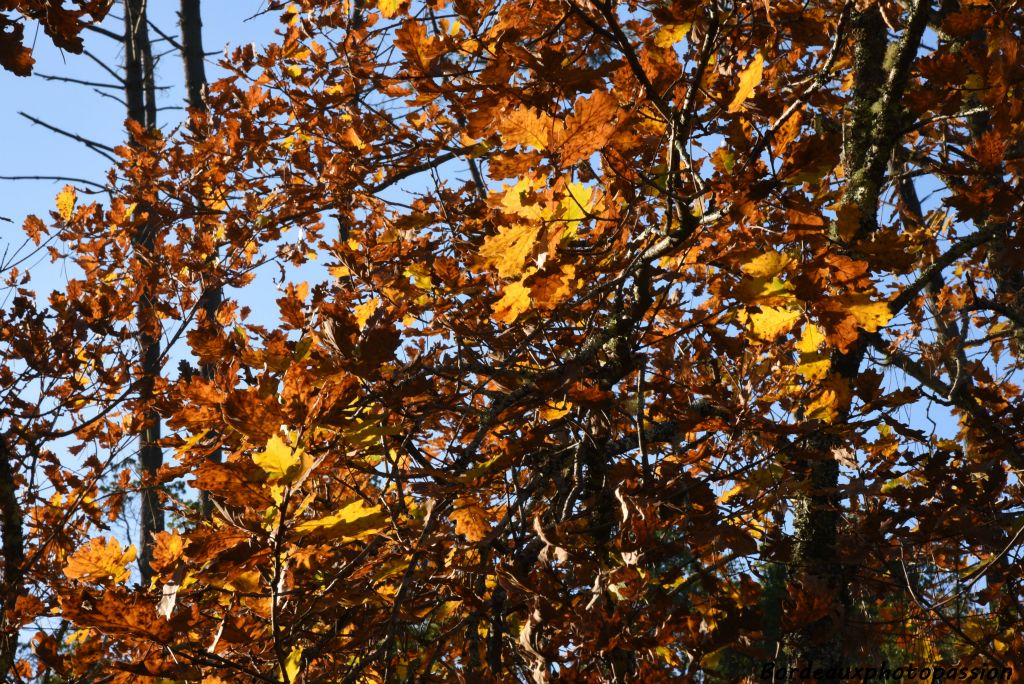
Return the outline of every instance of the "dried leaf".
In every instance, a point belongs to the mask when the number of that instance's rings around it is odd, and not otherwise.
[[[65,577],[104,584],[125,582],[132,573],[126,566],[136,559],[136,550],[133,544],[123,551],[119,542],[113,537],[106,539],[97,537],[92,539],[69,557],[64,569]]]
[[[764,60],[762,53],[758,53],[754,58],[744,69],[740,74],[739,79],[739,85],[734,97],[727,110],[732,113],[740,110],[743,104],[753,93],[756,87],[762,80]]]

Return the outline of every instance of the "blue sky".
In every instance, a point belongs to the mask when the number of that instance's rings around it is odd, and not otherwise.
[[[22,78],[0,71],[0,130],[4,131],[0,176],[59,175],[103,182],[110,162],[85,146],[35,124],[19,115],[19,111],[108,146],[117,146],[123,139],[124,106],[114,99],[98,94],[92,87],[46,80],[39,75],[61,76],[113,84],[113,79],[89,56],[71,54],[54,47],[44,34],[30,26],[26,32],[30,44],[34,39],[35,77]],[[268,43],[278,25],[276,12],[257,16],[265,7],[265,0],[208,0],[202,4],[205,51],[219,53],[207,59],[207,76],[212,81],[224,73],[216,65],[227,44]],[[45,218],[64,182],[54,181],[1,181],[0,186],[0,215],[14,222],[0,221],[4,245],[21,243],[19,227],[26,215],[34,213]],[[177,52],[170,52],[159,61],[157,75],[159,85],[171,87],[158,95],[160,107],[182,107],[184,99],[182,64]],[[178,39],[177,3],[173,0],[155,0],[149,3],[149,17],[164,33]],[[121,64],[120,45],[95,32],[84,32],[86,50],[113,68]],[[160,126],[166,131],[182,121],[184,109],[169,109],[159,112]],[[61,287],[56,270],[48,281],[37,275],[35,288],[41,292]],[[114,31],[121,31],[121,11],[118,3],[103,25]],[[166,42],[155,42],[154,54],[170,50]],[[109,95],[120,97],[118,90],[104,89]]]

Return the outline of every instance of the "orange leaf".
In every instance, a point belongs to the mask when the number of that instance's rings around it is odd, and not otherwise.
[[[64,570],[65,577],[104,584],[122,582],[128,579],[131,573],[125,566],[136,559],[136,551],[134,545],[130,545],[127,549],[122,551],[120,543],[112,537],[106,540],[102,538],[94,538],[86,545],[81,547],[69,558]]]
[[[613,96],[603,91],[598,90],[588,99],[580,98],[576,101],[573,114],[568,117],[563,130],[556,130],[555,135],[561,166],[567,167],[589,158],[592,154],[605,146],[617,127],[613,121],[618,110],[618,102]]]
[[[759,52],[740,74],[739,81],[739,86],[731,103],[728,108],[729,113],[739,111],[743,104],[753,93],[755,88],[762,81],[764,58]]]
[[[506,149],[521,145],[531,147],[541,151],[548,151],[553,135],[554,119],[545,113],[526,107],[518,107],[503,118],[499,123],[498,128],[501,135]]]
[[[500,277],[506,278],[520,275],[526,263],[536,244],[540,229],[538,225],[524,224],[518,224],[511,227],[501,227],[497,235],[487,237],[479,252],[485,264],[496,268]]]
[[[505,288],[503,297],[492,305],[492,317],[495,321],[508,324],[512,324],[518,317],[530,307],[530,289],[524,285],[523,280],[508,284]]]
[[[455,524],[455,531],[464,536],[471,542],[479,542],[486,538],[491,531],[488,512],[477,501],[470,499],[460,499],[457,503],[454,511],[450,514],[450,518]]]

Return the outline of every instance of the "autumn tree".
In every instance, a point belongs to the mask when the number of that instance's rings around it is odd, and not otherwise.
[[[85,271],[44,315],[85,311],[113,358],[142,307],[171,329],[161,359],[180,335],[204,372],[158,377],[122,428],[110,417],[103,438],[160,414],[176,456],[149,485],[185,480],[210,500],[212,516],[153,488],[154,504],[187,522],[154,538],[152,583],[131,583],[132,549],[98,534],[47,577],[82,646],[69,652],[36,649],[41,664],[71,680],[102,670],[119,682],[158,677],[236,681],[729,681],[756,674],[763,663],[871,665],[882,651],[911,664],[1002,667],[1022,660],[1019,581],[1012,572],[1020,541],[1022,266],[1020,9],[987,3],[617,3],[595,0],[346,4],[306,0],[282,7],[279,41],[236,49],[187,126],[171,137],[137,126],[114,174],[117,197],[107,206],[81,203],[27,227],[77,246]],[[267,324],[257,273],[278,267],[275,324]],[[84,368],[102,382],[113,369]]]

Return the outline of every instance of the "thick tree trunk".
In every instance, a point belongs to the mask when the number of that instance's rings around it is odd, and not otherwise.
[[[841,230],[838,221],[831,226],[831,241],[844,248],[876,231],[880,196],[900,127],[900,104],[930,11],[930,0],[918,0],[912,7],[900,39],[889,43],[888,30],[877,5],[854,13],[851,26],[853,57],[853,84],[850,118],[845,127],[842,160],[847,182],[840,208],[857,216],[853,235]],[[806,473],[796,507],[793,567],[799,590],[812,593],[830,607],[827,613],[789,635],[784,653],[790,666],[812,664],[826,668],[841,664],[848,651],[844,642],[849,614],[849,574],[841,559],[840,525],[844,501],[839,490],[839,465],[832,453],[842,446],[842,425],[849,419],[849,406],[840,408],[832,426],[823,426],[823,432],[812,441],[812,457],[800,464],[800,470]],[[845,353],[835,352],[832,356],[832,373],[841,382],[849,383],[856,378],[866,349],[863,337]]]
[[[23,590],[22,567],[24,560],[23,514],[19,504],[12,462],[14,456],[7,437],[0,434],[0,526],[3,564],[0,576],[0,681],[5,681],[16,660],[18,641],[18,627],[7,624],[7,614]]]
[[[207,83],[202,35],[201,0],[181,0],[179,16],[182,52],[186,85],[188,108],[194,112],[206,112],[204,93]],[[202,308],[206,321],[213,325],[217,311],[223,300],[223,290],[219,283],[213,282],[208,278],[204,280],[204,288],[202,294]],[[207,492],[203,491],[200,495],[200,506],[204,518],[209,518],[212,513],[213,507]],[[215,374],[215,367],[211,364],[203,364],[199,369],[204,380],[211,380]],[[219,462],[223,458],[219,447],[208,456],[212,461]]]
[[[146,0],[124,0],[125,42],[125,92],[129,119],[135,120],[147,130],[156,127],[156,110],[153,62],[146,15]],[[144,415],[145,422],[139,437],[139,460],[143,486],[140,504],[139,563],[143,586],[148,585],[151,574],[153,535],[164,529],[164,516],[157,488],[147,481],[154,477],[164,460],[159,442],[161,433],[160,417],[154,408],[146,407]],[[160,323],[151,297],[152,287],[140,299],[137,307],[138,339],[140,348],[142,381],[140,387],[140,398],[144,405],[151,405],[155,383],[161,372]],[[153,247],[155,226],[150,224],[143,227],[134,238],[136,254],[144,264]]]

